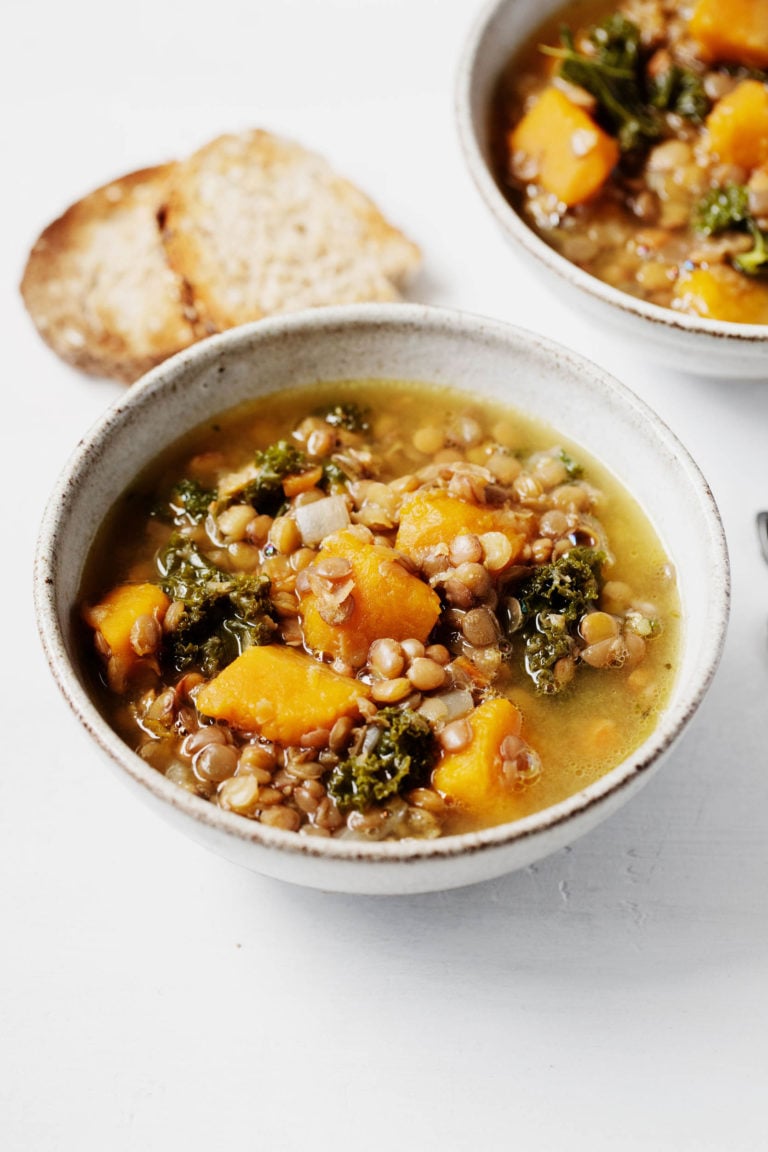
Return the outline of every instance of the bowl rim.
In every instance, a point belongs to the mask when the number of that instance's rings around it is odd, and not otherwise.
[[[315,309],[253,322],[197,343],[150,371],[109,407],[79,441],[49,497],[40,526],[34,559],[34,605],[38,631],[51,674],[78,719],[116,768],[162,803],[180,811],[197,823],[241,841],[298,855],[339,861],[408,862],[435,860],[501,848],[544,834],[597,807],[606,804],[661,761],[704,698],[722,656],[730,608],[730,569],[725,533],[714,497],[696,462],[662,419],[628,387],[586,358],[537,333],[473,313],[430,306],[400,303],[348,305]],[[69,655],[57,605],[57,548],[92,457],[101,455],[131,410],[150,405],[156,393],[176,388],[176,380],[192,364],[202,367],[213,364],[224,348],[231,353],[247,346],[254,355],[258,343],[335,332],[342,328],[424,334],[447,332],[471,340],[491,335],[496,340],[533,346],[591,382],[602,394],[615,398],[652,427],[664,446],[680,460],[698,494],[710,531],[711,545],[718,558],[714,617],[709,621],[694,689],[671,711],[666,712],[642,746],[604,776],[564,800],[521,819],[481,830],[433,839],[368,842],[304,836],[270,827],[226,811],[178,787],[131,750],[109,725],[89,695]]]
[[[682,313],[646,301],[615,288],[572,263],[550,246],[527,224],[502,193],[479,144],[472,117],[472,99],[480,50],[501,13],[514,5],[515,0],[491,0],[476,17],[459,59],[454,89],[454,108],[461,150],[475,186],[503,232],[521,245],[526,252],[558,277],[601,304],[607,304],[631,317],[644,319],[670,330],[752,345],[768,343],[768,324],[752,324],[723,321]]]

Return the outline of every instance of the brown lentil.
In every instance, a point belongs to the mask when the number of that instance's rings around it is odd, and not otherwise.
[[[224,744],[211,742],[207,744],[194,755],[192,763],[195,774],[201,780],[219,783],[234,775],[238,764],[238,754],[234,747]]]
[[[223,781],[219,789],[219,803],[223,807],[243,815],[248,815],[254,813],[259,797],[259,783],[253,776],[244,775],[230,778]]]
[[[480,563],[463,563],[454,570],[453,579],[464,585],[475,600],[487,596],[492,586],[491,578],[487,569]]]
[[[371,696],[376,703],[388,704],[400,701],[410,694],[412,688],[411,681],[406,677],[399,677],[391,679],[378,681],[373,684],[371,690]]]
[[[491,611],[483,607],[477,607],[467,612],[462,621],[461,629],[464,636],[471,645],[478,647],[483,647],[493,644],[498,640],[500,631],[497,619]]]
[[[392,639],[386,638],[375,641],[371,646],[368,656],[368,663],[372,672],[386,679],[394,679],[400,677],[405,666],[406,654],[401,644]]]
[[[413,659],[407,671],[407,677],[414,688],[421,692],[432,691],[443,686],[446,680],[445,668],[440,664],[430,659],[426,657],[417,657]]]
[[[431,660],[443,666],[447,665],[451,659],[451,654],[447,648],[441,644],[434,644],[426,647],[425,652],[425,656]]]
[[[261,823],[271,827],[293,832],[297,831],[301,823],[301,818],[298,812],[283,805],[267,808],[261,812],[260,819]]]
[[[425,645],[420,641],[414,638],[408,638],[403,640],[401,646],[407,658],[410,660],[425,656]]]
[[[253,508],[246,504],[235,504],[227,508],[217,516],[217,526],[220,533],[231,541],[240,541],[245,540],[249,524],[253,521]]]
[[[172,633],[178,628],[186,612],[186,608],[183,601],[176,600],[171,602],[167,610],[163,620],[163,630],[167,633]]]
[[[473,736],[473,731],[469,721],[465,718],[461,718],[446,725],[439,732],[437,738],[439,742],[446,751],[459,751],[469,744]]]
[[[449,547],[449,557],[452,564],[457,566],[465,562],[480,562],[483,558],[483,547],[478,536],[470,534],[456,536]]]
[[[239,763],[242,770],[251,771],[257,771],[261,770],[270,772],[275,768],[276,762],[275,754],[271,749],[259,744],[248,744],[241,750]]]
[[[190,758],[209,745],[228,744],[227,735],[223,728],[213,725],[205,725],[183,740],[180,750],[182,754]]]
[[[508,567],[512,559],[512,546],[507,536],[498,532],[484,533],[480,538],[483,549],[484,565],[488,572],[499,573]]]
[[[332,751],[338,752],[346,748],[354,726],[352,718],[348,716],[341,716],[335,723],[329,734],[329,746]]]
[[[162,635],[162,628],[155,616],[144,614],[135,620],[130,630],[130,645],[135,654],[139,656],[146,656],[155,653],[159,646]]]

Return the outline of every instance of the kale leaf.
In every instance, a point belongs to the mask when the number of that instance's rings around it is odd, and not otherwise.
[[[728,230],[745,226],[750,218],[747,187],[732,183],[712,189],[697,202],[693,214],[693,225],[696,231],[706,235],[713,235]]]
[[[715,235],[729,230],[748,231],[754,240],[752,249],[733,257],[731,261],[736,269],[748,275],[755,275],[768,271],[768,234],[760,229],[750,211],[748,189],[743,185],[730,183],[723,186],[712,189],[697,203],[693,215],[693,226],[697,231],[706,235]]]
[[[541,47],[544,53],[560,59],[560,77],[590,93],[597,102],[597,117],[605,128],[618,139],[622,151],[627,152],[654,142],[665,134],[665,122],[661,112],[673,112],[696,123],[702,122],[711,106],[701,79],[696,73],[673,64],[655,79],[646,77],[646,60],[642,49],[640,28],[618,12],[589,29],[590,49],[581,53],[575,46],[572,32],[566,27],[560,31],[561,46],[557,48]]]
[[[365,410],[356,403],[352,402],[340,402],[326,405],[315,410],[314,415],[321,417],[330,425],[334,427],[340,427],[352,432],[366,432],[370,429]]]
[[[428,783],[430,773],[436,758],[436,749],[431,727],[426,719],[408,708],[400,709],[392,707],[381,709],[368,725],[367,734],[378,732],[378,737],[369,747],[366,739],[366,751],[349,757],[334,768],[327,783],[327,789],[343,813],[352,810],[364,811],[407,790]]]
[[[198,523],[206,518],[210,505],[216,498],[216,492],[201,485],[198,481],[191,479],[183,479],[177,483],[172,491],[169,502],[177,523],[185,519]]]
[[[750,220],[749,229],[753,238],[754,244],[752,249],[735,257],[732,262],[738,270],[748,275],[756,275],[768,270],[768,234],[760,230],[754,222]]]
[[[215,675],[250,645],[270,642],[276,626],[269,613],[269,581],[266,576],[222,571],[205,558],[193,543],[175,532],[156,559],[163,590],[172,600],[183,602],[185,610],[177,626],[164,636],[162,656],[165,664],[179,672],[196,666],[208,677]]]
[[[601,566],[605,559],[604,553],[585,547],[575,547],[552,563],[537,566],[523,580],[516,592],[522,614],[521,632],[524,642],[525,667],[539,692],[550,694],[560,691],[560,686],[554,674],[554,667],[558,660],[572,653],[575,643],[575,633],[579,620],[599,597]]]
[[[323,464],[323,472],[322,487],[327,491],[344,486],[349,482],[349,477],[345,471],[332,459]]]
[[[663,126],[659,115],[646,99],[639,28],[620,14],[613,14],[590,30],[588,35],[594,50],[588,55],[576,49],[571,31],[567,28],[560,29],[561,48],[542,48],[543,52],[561,59],[560,74],[565,80],[586,90],[597,99],[599,117],[608,131],[617,136],[622,151],[629,151],[644,143],[656,140],[661,136]]]
[[[251,504],[258,513],[275,516],[285,500],[282,484],[285,478],[305,471],[312,466],[306,455],[299,449],[285,440],[281,440],[256,453],[255,463],[259,473],[242,489],[237,498]]]
[[[572,480],[580,478],[583,474],[583,466],[579,463],[565,450],[561,449],[558,457],[565,467],[568,478]]]
[[[655,108],[675,113],[695,124],[702,124],[710,108],[710,101],[706,94],[702,78],[691,70],[672,64],[668,69],[649,82],[649,101]]]

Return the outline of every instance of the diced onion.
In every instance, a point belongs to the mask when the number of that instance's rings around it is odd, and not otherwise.
[[[445,706],[446,712],[443,718],[444,723],[449,723],[453,720],[466,715],[473,710],[474,705],[471,693],[463,689],[454,689],[435,698]]]
[[[300,531],[303,545],[309,547],[316,547],[329,535],[343,529],[349,525],[350,521],[347,503],[343,496],[330,496],[295,508],[294,515]]]

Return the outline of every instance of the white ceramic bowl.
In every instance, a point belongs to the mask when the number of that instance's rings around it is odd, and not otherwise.
[[[264,874],[319,888],[366,893],[406,893],[465,885],[516,869],[560,848],[597,824],[632,796],[659,765],[701,701],[719,660],[727,620],[729,588],[728,563],[721,523],[709,489],[691,458],[663,423],[632,393],[595,366],[540,337],[483,318],[411,305],[362,306],[314,311],[242,327],[194,346],[148,374],[114,405],[79,445],[50,500],[40,534],[35,573],[36,605],[41,636],[54,677],[98,748],[139,795],[179,828],[232,860]],[[128,749],[103,719],[86,690],[72,625],[83,565],[100,522],[140,469],[162,451],[167,443],[210,417],[249,398],[318,381],[360,377],[412,379],[445,384],[500,400],[548,421],[603,462],[628,486],[651,517],[677,570],[685,620],[707,621],[707,628],[685,627],[680,668],[672,698],[650,739],[607,776],[562,803],[513,824],[440,840],[367,843],[311,838],[272,829],[223,810],[175,786]]]
[[[606,284],[563,258],[529,227],[505,197],[492,171],[490,141],[490,109],[497,82],[505,66],[540,24],[556,11],[564,9],[564,0],[493,0],[472,29],[459,66],[456,94],[456,108],[460,140],[468,168],[483,199],[505,236],[545,279],[558,295],[604,328],[607,324],[626,336],[640,355],[648,354],[684,372],[727,378],[768,378],[768,325],[737,324],[684,315],[637,299]]]

